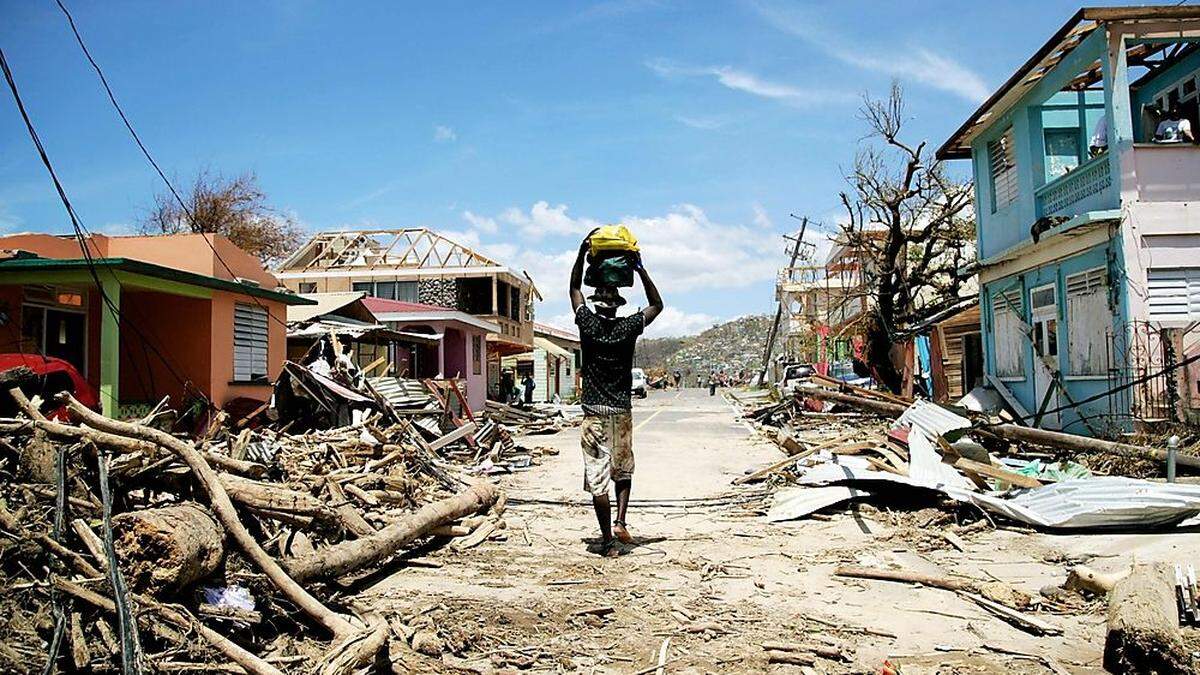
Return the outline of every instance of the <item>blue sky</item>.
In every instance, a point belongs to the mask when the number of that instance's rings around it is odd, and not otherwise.
[[[855,115],[864,91],[883,95],[894,78],[906,87],[911,135],[938,144],[1078,7],[1065,2],[881,2],[819,3],[617,0],[596,3],[538,2],[349,3],[291,2],[68,2],[81,31],[139,132],[167,173],[184,181],[202,168],[231,175],[253,170],[273,205],[314,230],[361,226],[432,226],[532,273],[545,297],[538,318],[562,324],[566,316],[566,274],[580,235],[598,223],[625,221],[645,243],[645,258],[670,307],[654,328],[658,334],[684,334],[745,313],[773,311],[773,270],[784,261],[783,235],[797,226],[788,213],[807,214],[831,225],[838,216],[837,195],[864,128]],[[52,0],[0,0],[0,40],[38,130],[85,225],[94,231],[131,232],[162,185],[130,140]],[[67,220],[6,91],[0,104],[0,231],[66,231]]]

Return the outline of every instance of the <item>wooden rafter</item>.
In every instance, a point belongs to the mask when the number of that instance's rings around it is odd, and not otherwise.
[[[306,244],[305,251],[320,248],[306,264],[297,266],[302,270],[347,267],[364,267],[371,270],[396,268],[501,267],[499,263],[463,245],[446,238],[426,228],[327,232],[317,234]],[[351,264],[360,259],[363,263]],[[284,267],[282,272],[292,268]]]

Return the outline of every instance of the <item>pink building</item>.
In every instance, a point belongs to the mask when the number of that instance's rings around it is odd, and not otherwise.
[[[481,411],[485,405],[487,390],[487,380],[485,360],[487,334],[500,332],[499,325],[464,312],[440,306],[372,297],[367,297],[362,300],[379,322],[399,331],[430,334],[438,336],[437,344],[415,348],[409,373],[396,373],[406,377],[444,379],[457,378],[465,381],[468,404],[472,411]]]
[[[199,234],[112,237],[96,233],[87,240],[88,257],[75,237],[35,233],[0,236],[0,248],[7,252],[0,258],[0,337],[6,346],[3,351],[58,357],[70,362],[98,390],[104,413],[110,416],[139,416],[167,395],[172,406],[183,407],[197,393],[218,408],[244,398],[250,407],[268,399],[286,356],[286,306],[314,303],[280,290],[280,282],[255,258],[221,235]]]

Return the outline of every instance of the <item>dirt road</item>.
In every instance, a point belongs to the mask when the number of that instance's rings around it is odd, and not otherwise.
[[[438,635],[426,652],[442,656],[408,664],[421,669],[529,669],[535,672],[636,673],[656,664],[663,641],[669,637],[667,672],[801,672],[797,666],[768,664],[762,645],[766,640],[840,647],[850,662],[818,661],[811,672],[877,672],[887,656],[922,655],[904,659],[905,673],[944,672],[960,663],[966,672],[1097,672],[1103,638],[1103,617],[1098,606],[1071,607],[1066,613],[1038,615],[1064,629],[1062,637],[1033,637],[950,592],[886,582],[837,579],[830,574],[837,564],[902,564],[914,570],[1001,579],[1035,595],[1041,586],[1061,583],[1065,563],[1073,559],[1058,548],[1123,547],[1119,539],[1050,538],[1019,530],[986,531],[966,537],[966,551],[956,550],[930,526],[954,515],[938,509],[854,507],[829,519],[774,525],[762,522],[763,488],[730,486],[735,477],[781,457],[775,445],[754,438],[722,396],[709,397],[706,390],[656,392],[634,406],[636,468],[629,524],[640,543],[619,559],[601,559],[584,548],[596,535],[596,522],[581,487],[578,429],[520,441],[557,450],[531,469],[501,479],[509,494],[507,538],[458,553],[445,548],[424,552],[371,588],[381,606]],[[1053,656],[1054,664],[984,649],[984,645],[1012,652]]]

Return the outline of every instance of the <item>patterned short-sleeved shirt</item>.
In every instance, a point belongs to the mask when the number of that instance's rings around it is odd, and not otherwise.
[[[577,311],[575,320],[580,332],[582,359],[581,377],[583,390],[581,401],[583,406],[615,408],[624,410],[631,409],[632,366],[637,337],[643,332],[645,325],[644,315],[640,311],[629,316],[611,319],[600,316],[582,304]]]

